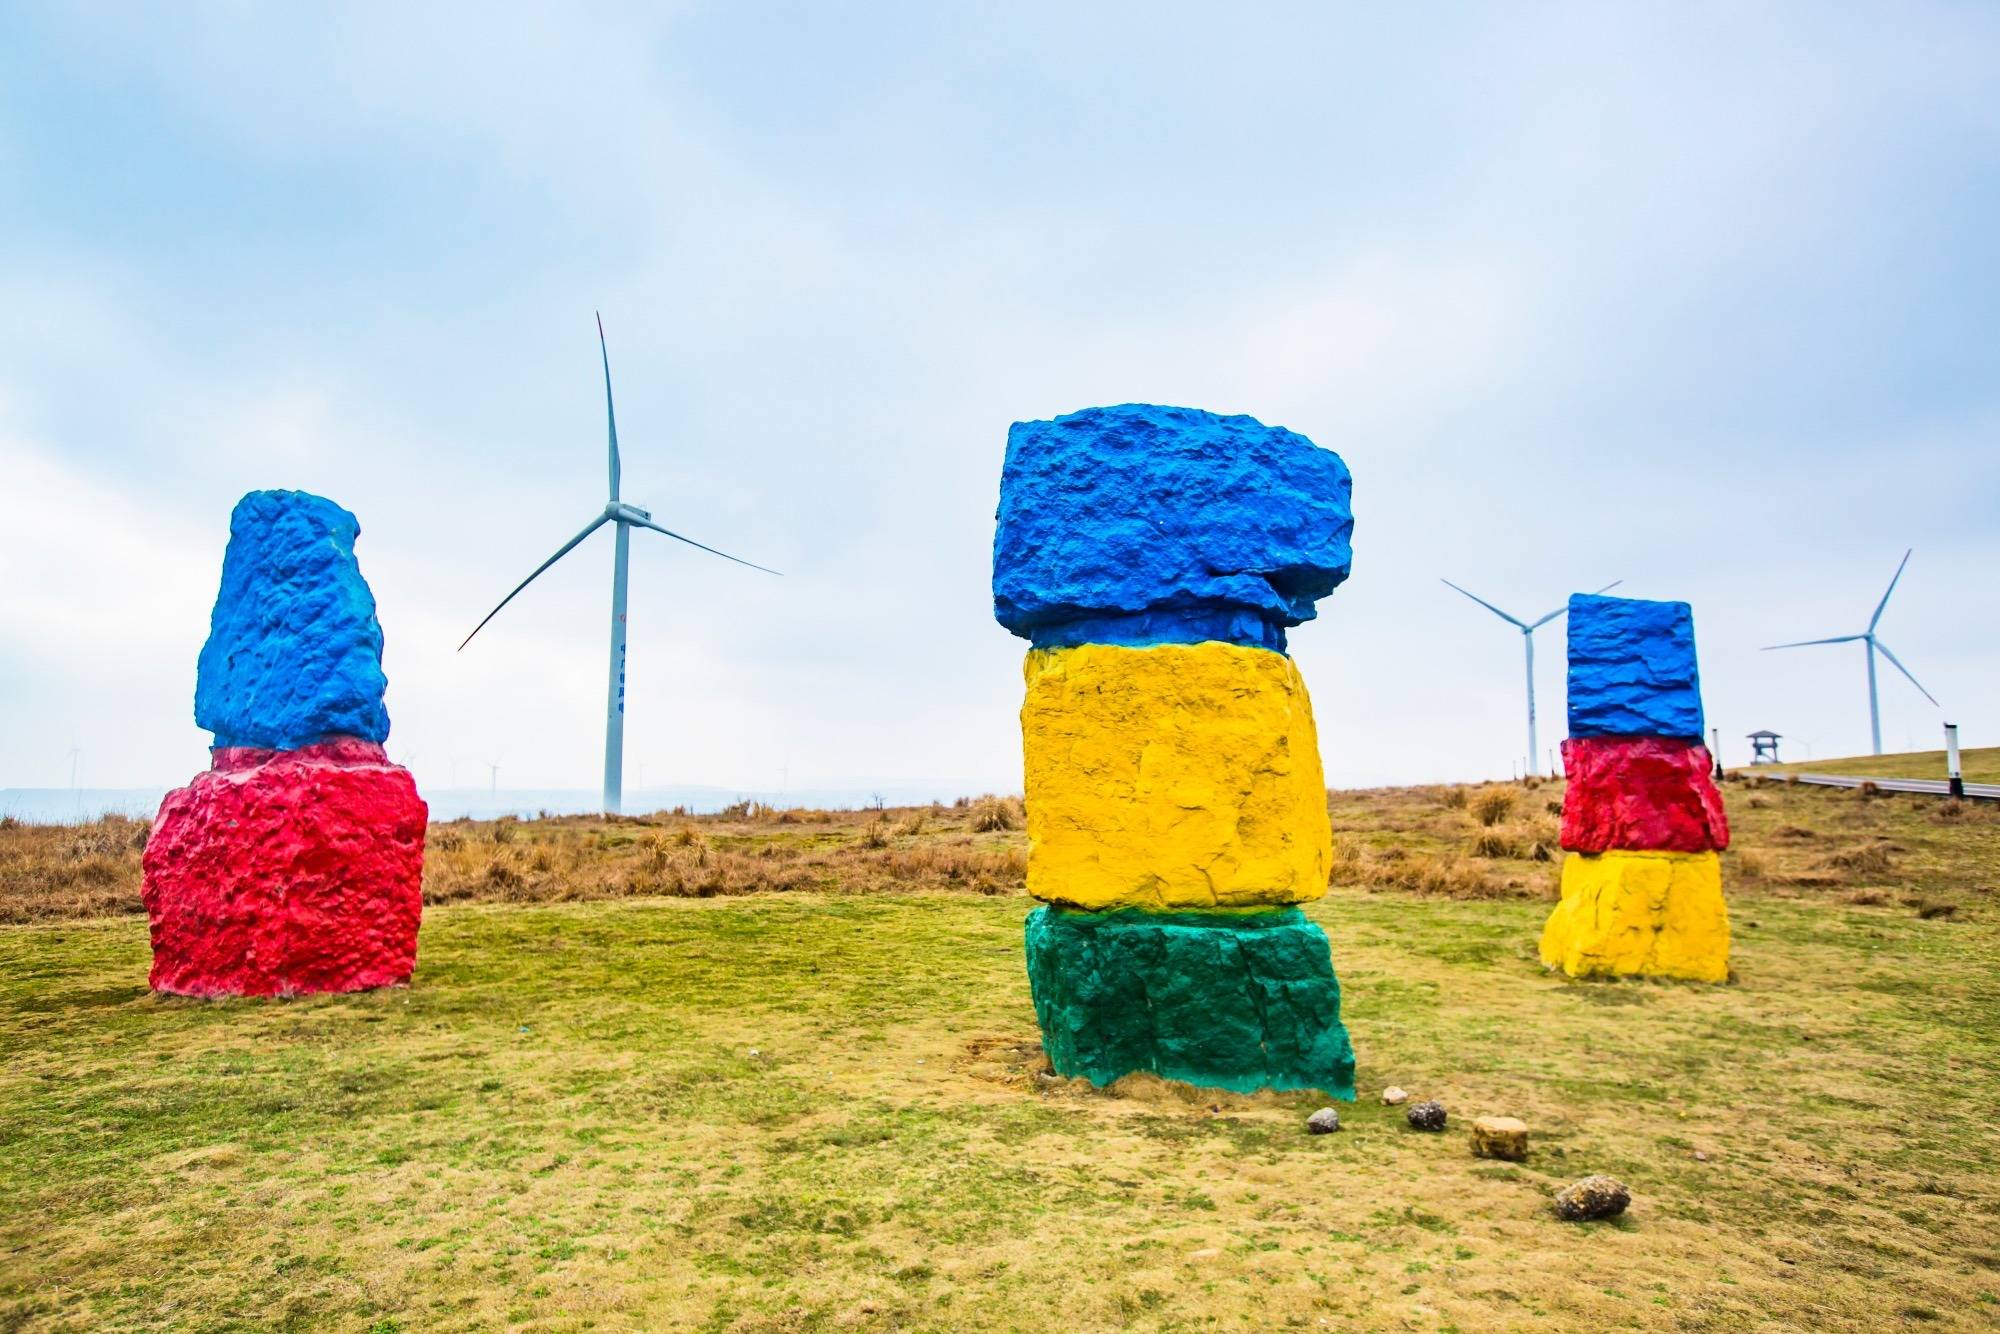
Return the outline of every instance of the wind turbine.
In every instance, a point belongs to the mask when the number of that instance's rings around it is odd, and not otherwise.
[[[1882,748],[1875,655],[1879,651],[1899,671],[1935,706],[1939,707],[1938,702],[1916,679],[1875,634],[1876,627],[1914,549],[1908,549],[1869,622],[1866,630],[1857,634],[1768,646],[1764,651],[1796,647],[1862,641],[1867,645],[1867,675],[1872,747],[1875,755],[1883,754]]]
[[[734,562],[775,575],[779,572],[733,556],[654,523],[649,511],[620,500],[621,469],[606,343],[600,314],[597,319],[606,393],[608,437],[609,499],[601,512],[508,594],[459,645],[460,651],[506,605],[530,583],[606,523],[615,525],[606,716],[606,736],[602,804],[606,814],[618,814],[621,808],[627,618],[627,597],[630,530],[635,527],[653,531]]]
[[[1523,622],[1448,580],[1440,580],[1449,587],[1467,597],[1519,629],[1523,636],[1526,668],[1527,727],[1527,772],[1539,775],[1539,767],[1533,762],[1537,751],[1537,729],[1535,699],[1533,631],[1565,614],[1567,610],[1567,604],[1530,623]],[[1595,591],[1600,594],[1621,584],[1621,579]]]

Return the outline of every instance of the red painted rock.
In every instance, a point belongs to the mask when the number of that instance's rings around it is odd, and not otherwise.
[[[1561,847],[1572,851],[1594,853],[1614,850],[1694,853],[1727,848],[1729,833],[1721,799],[1713,782],[1711,754],[1700,743],[1659,737],[1573,737],[1561,743],[1568,786],[1564,800]]]
[[[421,867],[428,812],[408,771],[389,762],[379,744],[341,738],[292,751],[216,748],[213,768],[165,798],[145,850],[143,896],[151,924],[153,989],[187,995],[264,995],[356,990],[406,982],[413,970],[421,911]]]

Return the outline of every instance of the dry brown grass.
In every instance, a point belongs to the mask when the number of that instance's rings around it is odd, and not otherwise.
[[[1469,808],[1473,816],[1481,826],[1490,827],[1496,825],[1512,811],[1515,803],[1515,792],[1503,787],[1482,788],[1470,801]]]
[[[1559,855],[1560,827],[1556,820],[1545,818],[1533,818],[1511,824],[1481,829],[1472,836],[1470,850],[1473,856],[1489,859],[1505,859],[1544,863],[1555,860]]]
[[[1023,841],[980,831],[977,807],[940,806],[864,812],[806,812],[749,806],[713,816],[663,816],[613,821],[582,817],[486,825],[469,821],[435,827],[425,878],[426,901],[552,902],[632,897],[712,897],[771,892],[869,893],[952,890],[992,894],[1021,890],[1026,875]],[[801,824],[814,832],[792,833]]]
[[[1532,896],[1542,889],[1521,877],[1509,877],[1451,852],[1410,852],[1399,846],[1373,847],[1337,837],[1331,880],[1336,885],[1353,885],[1469,900]]]
[[[1768,876],[1768,868],[1763,858],[1753,851],[1734,849],[1725,854],[1724,869],[1725,878],[1740,878],[1753,881],[1761,881]]]
[[[1893,844],[1875,842],[1833,852],[1824,858],[1822,864],[1827,869],[1847,872],[1856,875],[1879,876],[1887,874],[1894,869]]]
[[[771,892],[885,893],[950,890],[999,895],[1024,888],[1025,856],[1017,799],[987,798],[978,803],[859,812],[784,810],[749,804],[710,816],[566,817],[535,820],[451,821],[430,827],[425,860],[425,902],[564,902],[649,896],[712,897]],[[149,824],[115,817],[75,827],[0,823],[0,924],[99,917],[140,912],[140,858]]]
[[[645,897],[712,897],[814,891],[842,894],[948,890],[990,895],[1021,892],[1025,875],[1025,814],[1020,797],[988,795],[938,805],[862,811],[787,810],[745,802],[717,814],[452,821],[431,826],[426,862],[426,901],[529,903]],[[1332,883],[1470,900],[1553,897],[1559,884],[1561,784],[1527,797],[1519,786],[1496,784],[1330,792],[1328,812],[1337,835]],[[1725,862],[1727,876],[1797,894],[1869,888],[1956,890],[1938,877],[1957,849],[2000,846],[2000,806],[1919,798],[1854,800],[1847,792],[1767,780],[1725,785],[1736,841]],[[113,818],[71,828],[0,821],[0,924],[137,913],[145,822]]]
[[[1441,805],[1448,809],[1463,810],[1467,804],[1470,790],[1462,785],[1424,787],[1419,791],[1431,796]]]
[[[139,911],[140,860],[151,823],[112,815],[91,823],[74,826],[35,825],[0,818],[0,923],[87,918]]]
[[[971,829],[983,833],[1012,831],[1021,828],[1025,822],[1024,803],[1018,798],[1002,798],[989,795],[981,798],[971,807]]]

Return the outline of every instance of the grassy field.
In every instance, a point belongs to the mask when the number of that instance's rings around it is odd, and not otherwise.
[[[1102,1093],[1045,1074],[1021,969],[1018,809],[1006,803],[844,816],[746,810],[721,818],[438,825],[418,975],[409,989],[281,1002],[192,1002],[149,995],[144,920],[134,915],[140,825],[1,831],[0,1004],[0,1328],[363,1329],[1763,1329],[1992,1328],[2000,1316],[2000,811],[1929,800],[1730,784],[1738,847],[1726,855],[1736,940],[1732,985],[1572,984],[1543,974],[1532,949],[1553,883],[1553,785],[1334,794],[1342,857],[1333,892],[1311,912],[1331,936],[1363,1087],[1337,1136],[1304,1135],[1310,1095],[1202,1096],[1139,1079]],[[1593,1170],[1621,1176],[1636,1198],[1623,1220],[1576,1227],[1552,1218],[1550,1191]],[[1535,1151],[1518,1167],[1471,1158],[1463,1126],[1483,1112],[1527,1119]],[[1451,1107],[1448,1134],[1418,1135],[1376,1097],[1391,1082]]]
[[[1865,777],[1943,779],[1948,776],[1945,752],[1940,750],[1819,760],[1743,769],[1743,773],[1780,774],[1787,772],[1818,773]],[[1962,777],[1969,783],[2000,783],[2000,747],[1961,748],[1960,755]]]

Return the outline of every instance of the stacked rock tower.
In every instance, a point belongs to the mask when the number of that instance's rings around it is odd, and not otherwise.
[[[1701,742],[1703,722],[1691,611],[1687,604],[1580,594],[1570,598],[1568,617],[1569,736],[1562,748],[1568,783],[1563,812],[1561,900],[1546,924],[1539,947],[1543,963],[1572,975],[1647,975],[1717,982],[1728,980],[1729,927],[1721,886],[1719,851],[1728,845],[1728,829],[1708,750]]]
[[[1029,843],[1028,890],[1043,903],[1026,921],[1027,971],[1046,1050],[1057,1073],[1103,1084],[1135,1071],[1228,1090],[1316,1088],[1351,1099],[1354,1067],[1326,937],[1296,906],[1326,893],[1332,851],[1326,796],[1309,698],[1285,639],[1350,572],[1351,478],[1340,457],[1297,434],[1249,418],[1171,407],[1126,404],[1011,427],[1002,480],[992,573],[996,618],[1030,641],[1022,718]]]
[[[408,771],[389,762],[382,748],[389,731],[376,604],[353,555],[360,526],[353,514],[324,498],[300,492],[262,491],[246,495],[235,508],[209,637],[200,655],[195,700],[196,723],[214,734],[211,768],[165,798],[144,853],[144,896],[151,926],[154,989],[189,995],[261,995],[354,990],[405,982],[413,970],[421,908],[421,874],[427,810]]]

